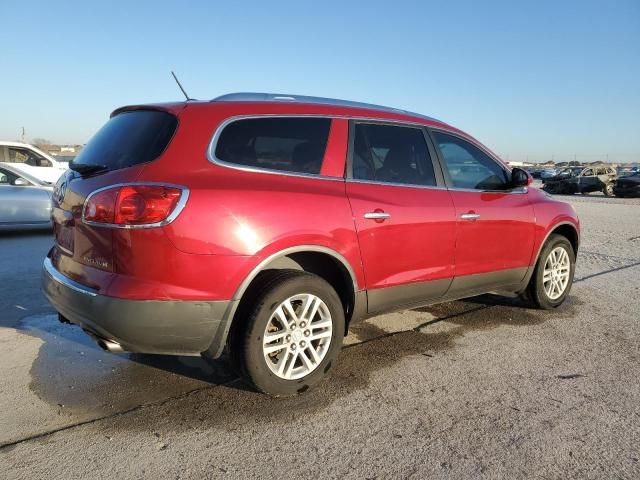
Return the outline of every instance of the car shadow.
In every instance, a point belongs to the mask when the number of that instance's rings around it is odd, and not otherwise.
[[[41,399],[75,418],[102,416],[201,392],[215,386],[224,386],[213,397],[232,398],[249,406],[259,401],[251,387],[238,379],[231,367],[227,356],[212,362],[196,357],[111,353],[103,351],[78,327],[59,323],[55,314],[28,317],[18,326],[19,330],[40,340],[39,351],[29,370],[31,391]],[[421,355],[431,357],[441,350],[455,347],[458,339],[470,331],[487,331],[504,325],[517,326],[535,325],[560,316],[556,313],[527,309],[521,300],[488,295],[413,310],[419,321],[421,312],[429,312],[422,324],[413,329],[390,333],[366,323],[356,328],[364,328],[372,334],[367,340],[349,346],[343,350],[329,381],[320,389],[314,389],[297,400],[285,401],[310,408],[321,408],[333,399],[358,389],[366,388],[373,372],[391,365],[409,355]],[[560,308],[561,317],[574,315],[575,300],[570,297],[564,306]],[[428,328],[432,323],[447,322],[450,328]]]

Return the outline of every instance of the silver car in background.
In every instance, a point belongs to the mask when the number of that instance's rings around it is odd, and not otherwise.
[[[0,162],[0,230],[11,230],[45,228],[51,228],[51,197],[53,190],[53,186],[17,169],[9,164]]]

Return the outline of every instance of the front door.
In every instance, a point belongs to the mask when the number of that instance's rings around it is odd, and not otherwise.
[[[506,168],[477,146],[459,136],[435,130],[432,135],[440,154],[456,213],[457,225],[457,239],[455,256],[456,274],[450,291],[450,295],[472,294],[477,291],[486,291],[491,288],[517,284],[524,278],[530,262],[534,241],[535,219],[526,188],[510,189],[510,174]]]
[[[356,226],[368,293],[369,313],[381,312],[390,307],[409,306],[426,300],[443,296],[449,288],[454,271],[455,225],[455,210],[448,191],[444,188],[442,176],[434,167],[434,154],[427,145],[424,129],[379,123],[353,122],[350,129],[350,156],[348,177],[346,187]]]

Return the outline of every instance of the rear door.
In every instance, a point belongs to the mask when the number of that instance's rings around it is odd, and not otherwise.
[[[350,127],[349,161],[346,187],[356,226],[364,270],[370,312],[379,312],[389,308],[418,303],[427,299],[441,297],[447,292],[454,273],[455,211],[450,195],[444,187],[442,174],[434,163],[434,153],[427,141],[425,130],[418,127],[369,122],[352,121]]]
[[[582,172],[578,180],[579,184],[579,193],[587,193],[597,191],[602,189],[599,177],[595,174],[597,173],[595,168],[585,168]]]
[[[434,129],[432,135],[441,160],[445,177],[455,208],[457,235],[455,258],[456,276],[451,287],[450,295],[472,294],[476,291],[486,291],[494,287],[515,284],[523,280],[532,255],[534,239],[535,217],[526,188],[513,189],[509,188],[510,174],[505,167],[477,145],[458,135]]]

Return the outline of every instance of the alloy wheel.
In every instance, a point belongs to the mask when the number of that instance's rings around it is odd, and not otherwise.
[[[276,307],[266,325],[263,341],[263,350],[264,358],[271,372],[280,378],[288,380],[294,380],[307,376],[317,368],[325,357],[329,349],[333,330],[333,323],[330,311],[321,298],[311,294],[305,293],[289,297]]]
[[[566,289],[569,282],[570,272],[571,265],[569,255],[566,249],[559,245],[550,252],[544,264],[543,277],[543,284],[545,293],[550,300],[555,300],[562,296]]]

